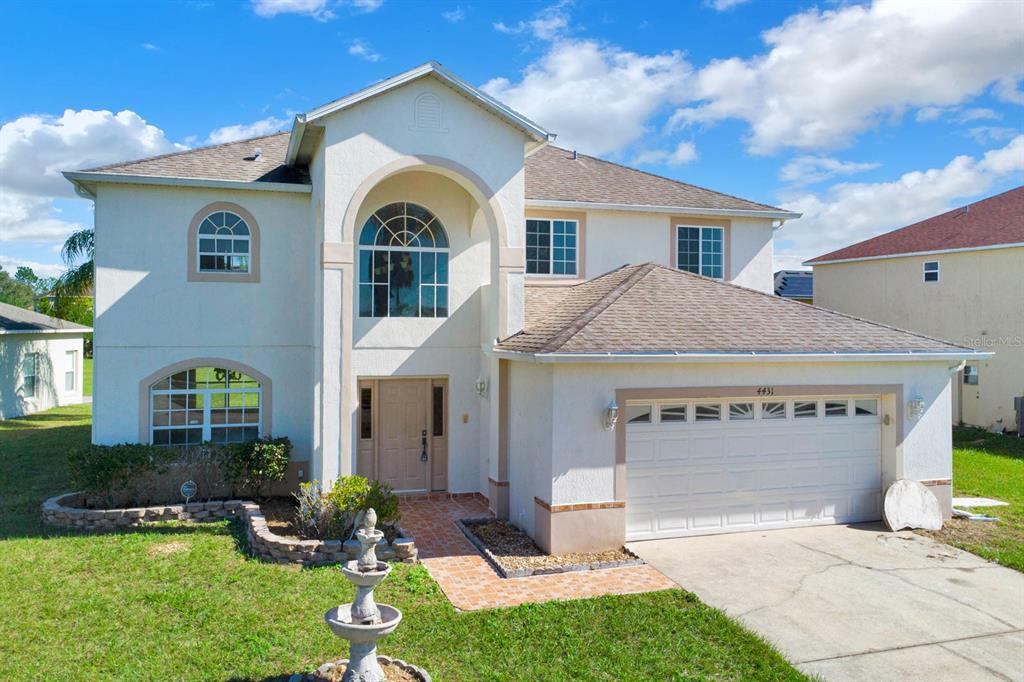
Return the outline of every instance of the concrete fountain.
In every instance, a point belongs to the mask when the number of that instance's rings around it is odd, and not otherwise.
[[[358,558],[347,562],[342,568],[343,575],[356,586],[356,595],[353,602],[340,605],[327,611],[324,618],[334,635],[349,641],[349,660],[326,664],[317,671],[322,674],[345,665],[342,682],[384,682],[388,679],[380,663],[400,669],[407,675],[425,682],[430,682],[431,678],[424,670],[404,662],[377,655],[377,641],[392,633],[402,620],[401,610],[385,604],[377,604],[374,597],[374,588],[390,574],[392,566],[376,558],[376,547],[385,534],[376,529],[377,513],[371,508],[365,513],[362,527],[354,533],[361,546]]]

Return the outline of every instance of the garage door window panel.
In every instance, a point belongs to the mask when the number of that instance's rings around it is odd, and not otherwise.
[[[719,404],[696,404],[694,412],[696,422],[719,422],[722,418],[722,406]]]
[[[859,399],[854,402],[855,408],[854,412],[855,416],[878,416],[878,401],[874,399]]]
[[[761,416],[763,420],[785,420],[787,417],[787,403],[783,401],[766,402],[761,404]]]
[[[817,418],[818,412],[818,406],[817,401],[794,401],[794,418],[798,419]]]
[[[825,401],[824,408],[824,413],[827,418],[836,417],[844,417],[848,416],[848,401]]]
[[[741,403],[729,403],[729,421],[753,421],[755,413],[755,405],[751,402],[745,402]]]
[[[659,412],[660,422],[665,423],[685,423],[687,420],[687,405],[683,404],[681,405],[664,405],[660,407]]]
[[[633,424],[646,423],[651,423],[652,419],[652,405],[627,405],[626,412],[627,423]]]

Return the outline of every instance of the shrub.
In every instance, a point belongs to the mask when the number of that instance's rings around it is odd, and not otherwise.
[[[297,502],[296,517],[296,523],[303,537],[321,539],[327,539],[341,537],[343,533],[337,527],[337,509],[323,491],[319,481],[313,481],[300,484],[298,492],[292,493]]]
[[[254,495],[261,498],[269,483],[284,480],[292,448],[290,441],[286,436],[279,438],[266,438],[251,442],[225,445],[219,448],[225,477],[231,484],[252,490]]]
[[[69,477],[74,487],[84,490],[88,503],[100,506],[113,506],[116,500],[128,498],[149,498],[153,491],[145,489],[152,485],[152,475],[165,472],[178,453],[170,449],[141,444],[125,443],[111,446],[94,445],[71,452],[68,457]]]
[[[378,524],[382,526],[391,526],[397,524],[400,518],[398,497],[392,491],[391,487],[385,483],[360,476],[343,476],[336,480],[327,498],[335,509],[336,527],[346,537],[354,531],[359,515],[371,507],[377,512]]]

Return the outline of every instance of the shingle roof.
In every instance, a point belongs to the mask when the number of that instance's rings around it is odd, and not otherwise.
[[[809,270],[782,270],[774,273],[774,291],[776,295],[786,298],[809,299],[813,297],[813,272]]]
[[[32,311],[5,303],[0,303],[0,334],[7,333],[23,333],[57,331],[63,331],[72,332],[76,331],[89,332],[91,328],[78,324]]]
[[[531,353],[867,353],[898,352],[972,352],[960,346],[856,318],[651,263],[623,267],[605,275],[569,288],[562,299],[543,315],[535,316],[528,309],[526,329],[498,343],[497,350]],[[533,296],[526,296],[527,306],[533,305]]]
[[[534,199],[645,206],[701,208],[727,210],[780,211],[774,207],[734,197],[580,154],[576,159],[572,159],[573,152],[548,145],[525,160],[526,198]],[[84,172],[256,182],[310,183],[307,170],[284,165],[290,134],[283,132],[266,136],[89,169]],[[261,147],[262,155],[258,160],[254,158],[255,147]]]
[[[161,177],[193,178],[250,182],[273,182],[295,184],[310,184],[307,170],[287,166],[284,162],[289,140],[289,133],[283,132],[265,136],[104,166],[88,169],[83,172],[156,176]],[[255,158],[255,151],[258,146],[261,150],[261,157]]]
[[[832,261],[925,252],[972,248],[1024,242],[1024,185],[998,195],[950,211],[809,260],[808,264],[824,263]]]
[[[582,154],[574,159],[572,151],[549,145],[537,151],[526,159],[526,199],[573,201],[609,204],[765,211],[780,211],[780,209],[652,174]]]

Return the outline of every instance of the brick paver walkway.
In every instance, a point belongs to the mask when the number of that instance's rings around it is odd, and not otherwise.
[[[454,524],[454,519],[493,516],[480,498],[459,497],[454,499],[405,499],[401,501],[402,524],[413,536],[422,562],[454,606],[463,611],[512,606],[528,602],[543,602],[560,599],[576,599],[612,594],[626,594],[647,592],[679,587],[675,583],[649,565],[507,579],[502,579]]]

